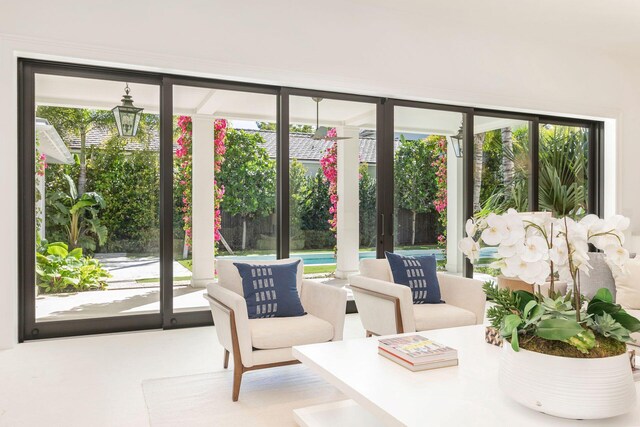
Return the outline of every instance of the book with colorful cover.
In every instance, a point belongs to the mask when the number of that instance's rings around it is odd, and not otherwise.
[[[382,356],[414,372],[447,367],[454,366],[458,366],[458,359],[442,360],[438,360],[431,362],[427,363],[415,364],[409,362],[386,351],[379,347],[378,353]]]
[[[457,360],[457,350],[441,344],[427,338],[421,335],[410,335],[396,337],[379,339],[379,349],[384,351],[413,365],[429,363],[436,361]]]

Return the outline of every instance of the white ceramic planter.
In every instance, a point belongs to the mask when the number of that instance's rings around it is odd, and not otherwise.
[[[636,391],[627,354],[613,357],[594,359],[581,359],[553,356],[521,349],[516,353],[506,341],[503,349],[499,373],[499,384],[505,394],[520,404],[540,412],[560,417],[574,419],[600,419],[616,416],[629,412],[637,402]]]

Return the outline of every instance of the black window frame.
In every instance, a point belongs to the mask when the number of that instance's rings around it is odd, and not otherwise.
[[[537,209],[539,123],[589,127],[589,213],[602,214],[604,201],[604,122],[592,120],[516,112],[350,93],[198,77],[23,58],[18,58],[18,180],[19,326],[19,341],[67,336],[149,329],[165,329],[209,325],[213,324],[210,310],[173,313],[173,217],[173,122],[162,118],[173,116],[173,87],[177,85],[203,87],[225,90],[272,94],[276,96],[277,146],[276,242],[278,259],[286,258],[290,255],[289,233],[290,229],[289,148],[290,96],[306,96],[348,101],[372,103],[376,106],[376,126],[377,235],[376,256],[383,259],[385,250],[393,251],[393,213],[394,195],[393,170],[394,108],[400,106],[463,113],[463,215],[465,219],[472,215],[473,186],[473,133],[475,116],[492,116],[523,119],[535,124],[530,131],[531,145],[530,209]],[[158,85],[160,95],[160,226],[161,292],[160,313],[35,323],[35,168],[33,157],[35,150],[35,74],[42,74],[135,82]],[[471,264],[466,260],[462,273],[469,278],[473,274]]]

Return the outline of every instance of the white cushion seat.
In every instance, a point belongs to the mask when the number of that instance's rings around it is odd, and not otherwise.
[[[204,296],[209,302],[218,338],[225,351],[224,368],[228,368],[229,356],[233,355],[234,368],[232,401],[238,400],[242,377],[245,372],[298,362],[292,355],[291,346],[342,340],[343,333],[347,292],[343,289],[303,278],[303,261],[299,260],[296,278],[296,287],[303,307],[307,314],[302,316],[293,317],[249,319],[247,303],[243,295],[242,279],[233,261],[218,259],[217,263],[218,283],[207,284],[207,292]],[[298,259],[283,259],[281,260],[259,261],[252,264],[265,265],[290,264]]]
[[[481,281],[440,272],[437,273],[441,297],[447,303],[435,304],[413,304],[411,287],[394,283],[388,261],[384,259],[362,259],[360,263],[360,274],[348,277],[362,323],[368,336],[375,335],[381,336],[400,333],[406,333],[471,325],[483,323],[485,311],[486,297],[483,291]]]
[[[334,336],[334,329],[331,323],[310,314],[294,317],[281,317],[252,319],[248,320],[253,348],[262,350],[273,349],[287,348],[298,345],[326,342],[331,341]]]
[[[474,325],[478,323],[475,314],[468,310],[450,304],[443,303],[439,304],[417,304],[413,305],[413,309],[415,321],[415,326],[417,331],[422,331],[463,326]]]
[[[616,278],[616,302],[622,306],[630,315],[640,319],[640,258],[636,257],[627,261],[626,266],[627,274]],[[635,341],[630,344],[640,347],[640,332],[630,334]]]

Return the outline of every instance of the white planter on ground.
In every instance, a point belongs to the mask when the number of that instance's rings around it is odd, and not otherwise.
[[[516,353],[506,341],[503,350],[499,373],[499,384],[505,394],[520,404],[540,412],[559,417],[574,419],[599,419],[612,417],[629,412],[637,402],[636,391],[630,367],[629,357],[626,353],[618,356],[603,358],[571,358],[547,355],[522,349]]]

